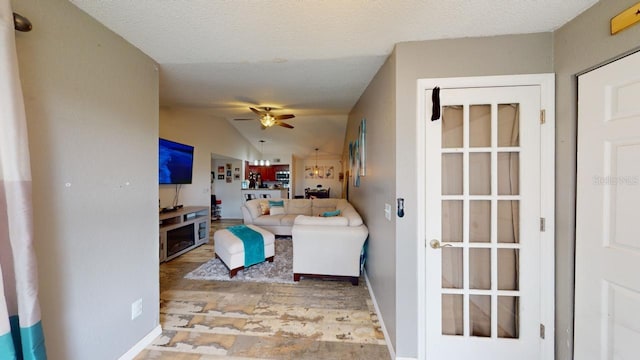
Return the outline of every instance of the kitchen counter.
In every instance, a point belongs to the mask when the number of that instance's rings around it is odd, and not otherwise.
[[[249,196],[252,195],[251,199],[252,198],[271,198],[275,199],[282,198],[288,198],[288,189],[276,189],[261,188],[257,189],[243,189],[241,190],[243,198],[243,201],[246,201]]]

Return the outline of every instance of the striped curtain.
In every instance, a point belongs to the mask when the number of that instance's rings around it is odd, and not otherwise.
[[[33,247],[33,237],[30,163],[24,106],[18,70],[13,23],[13,14],[9,0],[0,0],[0,281],[0,359],[6,360],[21,359],[46,359],[46,353],[38,299],[36,259]]]

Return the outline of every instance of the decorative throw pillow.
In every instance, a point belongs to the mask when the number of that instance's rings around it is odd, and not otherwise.
[[[329,211],[322,213],[322,216],[325,217],[330,217],[339,216],[341,212],[339,211],[341,210],[337,210],[333,211]]]
[[[269,215],[270,213],[270,207],[268,202],[264,201],[262,202],[260,202],[260,210],[262,215]]]
[[[269,207],[279,206],[280,207],[284,207],[284,200],[282,200],[278,201],[270,200],[268,202]]]
[[[285,214],[284,207],[282,206],[271,206],[269,210],[271,215],[280,215]]]

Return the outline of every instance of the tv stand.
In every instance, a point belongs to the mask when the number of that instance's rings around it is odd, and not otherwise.
[[[203,244],[208,242],[210,225],[209,207],[199,206],[186,206],[188,207],[176,208],[168,211],[164,210],[159,214],[159,258],[160,262],[168,261],[193,249]]]

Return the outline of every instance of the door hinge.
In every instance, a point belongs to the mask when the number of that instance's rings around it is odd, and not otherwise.
[[[540,124],[545,124],[546,120],[546,113],[545,109],[541,109],[540,112]]]
[[[545,326],[542,324],[540,324],[540,337],[541,339],[545,339]]]
[[[540,219],[540,230],[541,232],[545,232],[546,230],[546,219],[542,217]]]

